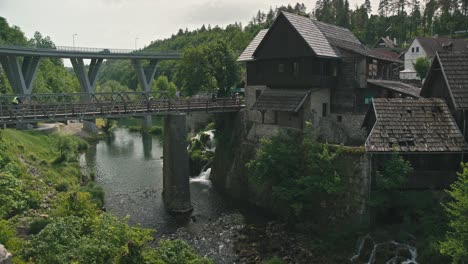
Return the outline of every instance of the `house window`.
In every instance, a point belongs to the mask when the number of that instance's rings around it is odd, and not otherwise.
[[[279,64],[278,67],[278,72],[283,73],[285,72],[285,65],[283,64]]]
[[[337,122],[341,123],[342,121],[342,117],[343,116],[339,115],[337,117]]]
[[[299,64],[298,62],[294,62],[293,65],[293,72],[295,76],[299,75]]]
[[[327,115],[327,108],[328,104],[327,103],[323,103],[322,106],[322,117],[326,117]]]
[[[415,52],[415,48],[413,46],[411,50],[412,52],[413,54]]]
[[[419,52],[419,47],[416,47],[416,52]]]

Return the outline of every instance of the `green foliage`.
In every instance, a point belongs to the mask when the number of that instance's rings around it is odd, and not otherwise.
[[[240,69],[236,62],[236,56],[228,43],[220,40],[211,42],[205,45],[187,48],[184,52],[183,57],[177,68],[177,80],[181,85],[184,93],[190,96],[200,92],[211,92],[219,90],[220,95],[227,95],[231,87],[239,82],[240,74]]]
[[[182,90],[186,95],[191,96],[201,91],[212,91],[216,89],[217,85],[216,80],[212,74],[212,66],[209,61],[207,57],[208,48],[201,46],[186,49],[183,54],[181,61],[177,69],[177,74],[178,82],[182,88]]]
[[[29,234],[35,235],[37,234],[43,229],[50,223],[50,221],[49,219],[39,218],[41,219],[34,220],[34,221],[30,223],[29,228]]]
[[[126,86],[117,81],[113,80],[109,80],[105,82],[97,85],[96,90],[98,92],[104,93],[117,92],[129,92],[133,91]]]
[[[418,77],[422,79],[424,79],[426,76],[430,68],[431,64],[430,60],[424,57],[419,57],[421,58],[417,58],[415,63],[413,63],[413,65]]]
[[[105,193],[102,187],[98,186],[92,182],[89,183],[89,184],[83,187],[81,187],[80,191],[89,193],[92,200],[96,205],[98,208],[102,208],[104,204],[104,199]]]
[[[80,151],[85,150],[88,146],[86,142],[71,135],[57,134],[55,138],[56,140],[56,147],[59,152],[59,156],[55,160],[54,162],[57,163],[71,161],[76,161],[78,155]]]
[[[393,152],[387,160],[383,164],[380,176],[376,178],[376,188],[372,191],[369,206],[376,208],[378,214],[383,216],[388,213],[388,210],[393,209],[404,209],[407,205],[407,204],[403,197],[403,193],[400,189],[406,181],[412,170],[411,164],[397,153]]]
[[[342,149],[338,148],[331,152],[327,144],[321,144],[316,141],[316,136],[309,124],[302,138],[296,134],[283,132],[269,139],[263,138],[260,142],[260,147],[258,148],[254,159],[247,164],[249,171],[249,178],[253,183],[258,184],[268,183],[272,185],[272,195],[274,199],[289,207],[291,212],[297,217],[300,217],[307,208],[311,209],[312,203],[310,199],[313,196],[317,197],[338,194],[342,187],[342,183],[338,165],[337,164]]]
[[[185,242],[181,240],[163,240],[159,242],[159,243],[155,253],[157,259],[166,264],[209,264],[213,262],[205,258],[199,257],[189,245]]]
[[[16,235],[16,231],[7,220],[0,220],[0,244],[4,244],[3,245],[7,244],[8,241]]]
[[[10,252],[17,252],[23,248],[25,241],[18,237],[18,235],[15,226],[10,223],[9,221],[5,220],[0,220],[0,244],[4,245]]]
[[[161,92],[165,94],[167,98],[176,98],[177,91],[177,87],[174,83],[169,81],[167,77],[163,75],[161,75],[154,81],[152,87],[152,91],[157,92]]]
[[[451,257],[454,263],[464,263],[468,258],[468,163],[462,163],[462,172],[458,174],[458,178],[456,182],[451,185],[451,189],[447,192],[452,199],[444,205],[449,218],[449,225],[450,229],[447,233],[446,238],[440,243],[440,252]]]
[[[80,218],[91,219],[95,217],[98,213],[98,208],[96,204],[92,202],[91,194],[86,192],[69,192],[65,193],[58,194],[58,198],[55,202],[55,209],[52,213],[53,216],[60,217],[75,216]]]

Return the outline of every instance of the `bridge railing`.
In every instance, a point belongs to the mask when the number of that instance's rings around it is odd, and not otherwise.
[[[39,121],[54,121],[74,119],[91,119],[100,117],[105,118],[109,118],[127,116],[141,116],[149,113],[163,115],[168,113],[201,111],[214,112],[237,111],[242,107],[242,102],[237,98],[219,98],[215,99],[207,98],[169,98],[166,93],[152,92],[147,93],[141,92],[118,92],[114,93],[95,93],[45,94],[33,94],[28,96],[8,95],[4,95],[0,96],[0,123],[36,122]],[[15,105],[15,97],[19,98],[19,103]]]
[[[119,49],[101,48],[81,47],[59,46],[52,47],[47,47],[33,46],[35,45],[27,46],[23,44],[19,45],[0,45],[0,49],[23,50],[37,51],[52,52],[56,52],[60,51],[64,52],[83,53],[111,54],[122,55],[130,54],[134,54],[145,55],[145,54],[152,55],[156,54],[173,55],[180,55],[180,51],[151,51],[140,49]]]

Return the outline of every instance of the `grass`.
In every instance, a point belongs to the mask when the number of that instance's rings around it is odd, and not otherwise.
[[[52,184],[56,185],[65,183],[69,186],[78,186],[81,173],[78,162],[66,162],[56,163],[52,162],[60,155],[58,148],[56,147],[57,141],[55,135],[49,135],[38,132],[29,132],[6,129],[2,132],[4,141],[8,146],[8,150],[11,151],[10,155],[24,159],[31,168],[36,168],[38,174],[42,176],[48,184]],[[79,144],[83,144],[81,139]]]

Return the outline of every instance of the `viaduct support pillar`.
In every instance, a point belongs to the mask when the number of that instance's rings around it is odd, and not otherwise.
[[[142,122],[141,127],[142,125],[142,130],[146,132],[150,130],[152,126],[152,117],[151,115],[147,115],[142,118]]]
[[[193,209],[191,203],[189,181],[189,163],[186,138],[187,133],[186,128],[186,118],[185,114],[165,115],[164,126],[164,138],[163,161],[163,199],[168,210],[177,213],[184,213],[189,212]]]
[[[143,66],[142,61],[138,59],[131,59],[131,63],[133,66],[140,85],[143,91],[147,93],[151,91],[152,86],[157,69],[158,61],[154,59],[150,60],[149,64],[147,66]],[[142,128],[144,131],[150,129],[152,125],[152,119],[151,114],[143,118],[142,124]]]
[[[40,61],[40,57],[36,56],[24,56],[22,62],[21,62],[20,58],[14,55],[2,55],[0,58],[0,63],[5,72],[8,79],[13,90],[14,94],[20,95],[21,100],[25,101],[32,93],[33,85],[34,80],[38,70]],[[33,124],[23,123],[16,123],[16,129],[21,130],[27,130],[33,128]]]
[[[100,58],[96,59],[92,59],[88,68],[86,67],[82,58],[70,58],[71,62],[76,75],[82,89],[82,92],[86,93],[95,94],[95,86],[97,78],[98,73],[104,59]],[[95,120],[87,120],[83,122],[83,130],[89,132],[93,133],[97,133],[97,129]],[[91,98],[86,98],[85,100],[91,101]]]

